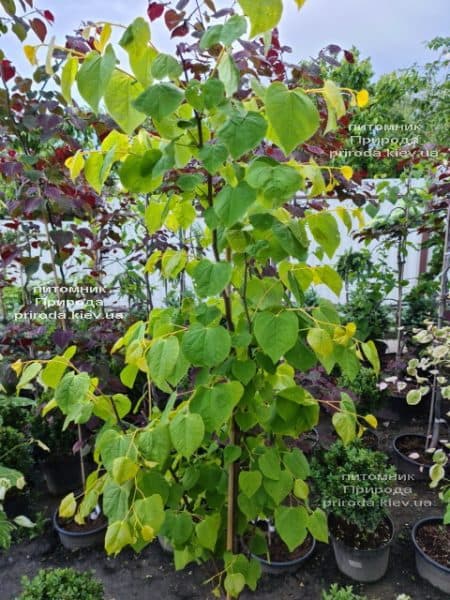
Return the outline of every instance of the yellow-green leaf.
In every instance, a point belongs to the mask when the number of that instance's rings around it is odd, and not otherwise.
[[[71,180],[74,182],[84,168],[85,162],[83,155],[81,151],[77,151],[76,155],[67,158],[65,162],[65,166],[69,169],[70,175]]]
[[[77,507],[77,503],[73,492],[64,497],[61,501],[59,508],[59,516],[62,518],[68,519],[73,517],[76,511]]]
[[[250,37],[254,37],[272,29],[277,26],[281,18],[283,10],[283,5],[282,0],[238,0],[240,5],[246,16],[250,19],[251,27]]]

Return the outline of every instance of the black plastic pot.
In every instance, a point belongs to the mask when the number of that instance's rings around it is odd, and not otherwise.
[[[402,473],[412,475],[415,480],[429,480],[429,472],[430,466],[422,464],[419,462],[405,455],[398,447],[398,442],[405,437],[416,437],[423,440],[423,447],[425,447],[426,440],[426,436],[422,434],[407,433],[405,434],[401,434],[395,437],[393,441],[393,459],[398,471]]]
[[[391,391],[387,399],[384,403],[384,405],[388,410],[392,411],[396,418],[401,421],[410,422],[412,419],[423,418],[428,415],[429,409],[430,394],[429,394],[422,398],[421,402],[416,405],[409,405],[406,400],[406,393],[396,393]]]
[[[316,546],[316,540],[311,536],[308,537],[312,542],[310,548],[305,555],[294,560],[278,562],[274,561],[269,561],[261,557],[250,552],[244,541],[242,541],[243,548],[247,554],[260,563],[262,572],[265,573],[275,575],[283,575],[296,572],[303,563],[310,558],[314,551]]]
[[[412,539],[415,549],[416,568],[420,576],[438,589],[442,591],[450,594],[450,569],[438,563],[428,556],[417,543],[416,534],[421,527],[426,524],[442,524],[442,517],[429,517],[421,520],[416,523],[412,531]]]
[[[333,548],[337,565],[341,572],[356,581],[361,582],[373,582],[382,578],[385,574],[387,570],[389,561],[390,549],[393,540],[394,532],[394,527],[391,518],[387,517],[391,530],[391,536],[389,541],[378,548],[374,549],[358,549],[349,547],[341,541],[337,539],[330,533]]]
[[[95,529],[83,532],[84,531],[75,532],[66,530],[58,521],[58,510],[56,510],[53,517],[53,525],[59,537],[61,544],[66,548],[73,551],[83,548],[91,547],[99,545],[103,545],[107,527],[107,523],[104,523]]]
[[[82,485],[80,465],[80,460],[78,456],[72,455],[67,456],[53,457],[46,460],[41,463],[41,469],[45,479],[49,493],[56,496],[61,496],[73,491],[80,489]]]

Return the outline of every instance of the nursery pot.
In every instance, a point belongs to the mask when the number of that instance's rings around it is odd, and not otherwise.
[[[392,411],[398,420],[408,422],[412,420],[412,419],[423,418],[427,416],[429,411],[429,406],[430,394],[428,394],[422,398],[421,402],[415,405],[409,405],[406,400],[406,391],[405,393],[390,391],[387,400],[383,403],[385,407]]]
[[[56,496],[61,496],[81,488],[82,484],[80,466],[80,461],[79,456],[71,455],[65,456],[53,457],[46,460],[41,463],[41,469],[45,479],[49,493]]]
[[[53,517],[53,524],[54,528],[58,534],[61,544],[66,548],[73,551],[83,548],[91,547],[99,545],[103,545],[107,527],[107,523],[102,519],[98,526],[86,530],[72,531],[69,530],[59,523],[58,514],[58,510],[56,510]]]
[[[283,575],[296,572],[301,565],[311,556],[315,549],[316,543],[315,539],[311,537],[312,542],[311,546],[305,555],[294,560],[278,562],[279,561],[269,561],[257,555],[251,554],[251,557],[255,559],[260,563],[262,572],[265,573],[275,575]]]
[[[275,575],[283,575],[296,572],[303,563],[308,560],[315,550],[316,541],[309,533],[304,543],[310,542],[310,544],[305,553],[298,557],[293,559],[279,560],[268,560],[259,555],[257,555],[250,551],[245,540],[241,538],[241,542],[243,549],[247,555],[259,562],[262,572],[265,573]]]
[[[332,544],[337,565],[341,572],[356,581],[361,582],[373,582],[379,580],[385,575],[388,565],[391,545],[394,533],[394,527],[391,518],[387,517],[390,526],[391,534],[390,540],[378,548],[372,549],[360,549],[349,547],[341,541],[337,539],[330,533]]]
[[[420,547],[417,541],[417,534],[421,527],[428,524],[442,524],[442,517],[428,517],[417,522],[414,526],[412,532],[412,539],[415,549],[416,568],[420,576],[435,587],[444,592],[450,593],[450,568],[447,567],[437,562],[427,555],[425,551]]]
[[[424,449],[425,448],[426,436],[422,434],[400,434],[394,438],[393,445],[393,454],[394,464],[401,473],[412,475],[415,480],[428,480],[430,465],[425,465],[416,460],[409,457],[400,450],[398,446],[401,441],[408,437],[414,437],[420,439]]]

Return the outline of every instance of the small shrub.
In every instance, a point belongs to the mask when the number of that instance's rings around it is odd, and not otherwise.
[[[327,450],[312,460],[312,474],[314,482],[314,488],[324,509],[328,512],[350,524],[355,526],[360,534],[360,540],[364,540],[368,534],[373,533],[386,516],[386,507],[389,496],[385,488],[392,487],[395,470],[387,465],[387,458],[384,453],[370,450],[362,447],[360,440],[346,446],[339,440]]]
[[[332,584],[329,590],[322,592],[322,600],[367,600],[367,596],[362,596],[354,593],[352,586],[341,587],[337,584]]]
[[[78,438],[72,425],[64,430],[63,428],[65,416],[58,412],[54,411],[45,417],[43,417],[39,414],[35,415],[31,423],[31,433],[34,439],[43,442],[49,448],[52,455],[57,456],[68,455],[72,454],[72,448]],[[49,455],[45,452],[44,457]]]
[[[13,427],[5,426],[0,426],[0,463],[7,467],[22,472],[25,476],[31,471],[33,464],[33,460],[29,441],[24,434]]]
[[[104,600],[104,591],[102,583],[96,580],[90,572],[85,573],[79,572],[71,568],[65,569],[43,569],[31,580],[27,577],[22,577],[22,583],[23,591],[17,600]]]
[[[377,388],[378,379],[373,369],[362,366],[359,372],[352,382],[348,377],[349,376],[341,375],[336,383],[339,387],[349,390],[355,394],[362,403],[370,407],[378,405],[382,398],[382,393],[378,387]]]

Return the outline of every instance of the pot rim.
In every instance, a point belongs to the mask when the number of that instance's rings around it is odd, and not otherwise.
[[[390,546],[394,540],[395,532],[395,527],[392,519],[390,515],[386,514],[385,518],[389,523],[391,530],[391,535],[389,540],[381,545],[375,548],[367,549],[362,549],[356,548],[349,546],[342,541],[335,537],[332,533],[329,527],[329,535],[333,542],[335,542],[340,545],[347,549],[361,553],[365,553],[369,554],[373,552],[377,552]]]
[[[69,531],[64,529],[58,522],[58,509],[56,509],[53,515],[53,526],[57,532],[69,537],[84,537],[96,534],[100,532],[108,527],[108,523],[104,523],[104,524],[95,529],[91,529],[90,531],[82,532],[84,531],[77,532]]]
[[[419,528],[426,523],[435,522],[439,522],[443,524],[443,516],[432,516],[423,518],[416,522],[412,530],[411,535],[412,539],[415,549],[425,560],[446,573],[450,575],[450,568],[443,565],[439,563],[430,557],[419,545],[416,539],[416,534]]]
[[[402,438],[407,437],[416,437],[421,439],[426,440],[427,436],[424,434],[415,433],[411,432],[412,433],[405,433],[397,435],[394,439],[392,445],[394,450],[402,459],[411,464],[418,467],[423,467],[424,471],[430,469],[431,465],[426,465],[415,460],[405,455],[397,446],[397,441]]]
[[[316,545],[316,540],[309,532],[305,541],[308,537],[313,541],[310,548],[305,555],[296,559],[289,561],[269,561],[249,551],[248,547],[242,540],[245,550],[247,550],[251,557],[257,560],[261,563],[268,566],[276,568],[280,568],[289,567],[300,563],[309,558],[315,549]]]

